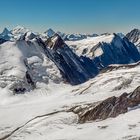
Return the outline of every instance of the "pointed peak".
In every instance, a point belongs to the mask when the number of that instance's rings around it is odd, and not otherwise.
[[[140,29],[138,29],[134,28],[134,29],[130,31],[130,32],[126,34],[126,36],[133,35],[138,34],[136,35],[140,35]]]
[[[50,48],[55,50],[59,48],[64,46],[65,43],[64,42],[62,38],[56,33],[51,37],[47,39],[49,40],[46,41],[47,46]]]
[[[12,33],[5,27],[3,30],[4,31],[0,34],[3,36],[4,36]]]
[[[126,34],[126,36],[129,40],[131,42],[135,44],[135,42],[137,46],[139,44],[140,34],[140,30],[135,28],[136,29],[131,30],[130,32]]]
[[[123,33],[117,33],[117,35],[123,39],[125,36]]]
[[[53,29],[51,28],[47,29],[44,33],[49,32],[54,32],[55,33]]]
[[[51,37],[55,34],[54,29],[53,31],[50,27],[48,30],[43,33],[45,34],[49,37]]]
[[[9,30],[5,27],[3,30],[3,32],[9,32]]]

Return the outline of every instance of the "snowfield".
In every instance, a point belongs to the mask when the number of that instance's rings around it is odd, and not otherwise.
[[[89,51],[96,46],[99,42],[103,42],[110,43],[114,37],[114,35],[110,34],[112,35],[103,35],[95,37],[89,37],[86,39],[81,40],[77,41],[66,41],[66,45],[67,44],[73,48],[79,56],[81,55],[84,49],[87,49],[86,55],[89,57],[92,57],[92,52]],[[102,50],[100,47],[99,49],[95,51],[95,56],[99,56],[102,55]]]
[[[0,140],[140,140],[140,105],[135,106],[135,108],[129,108],[128,112],[120,115],[114,118],[109,118],[105,120],[87,121],[83,123],[79,123],[79,116],[72,111],[71,108],[79,106],[85,107],[89,105],[98,103],[110,97],[114,96],[118,97],[126,92],[129,93],[133,92],[140,84],[140,61],[140,55],[134,44],[130,43],[128,39],[119,37],[117,34],[106,34],[94,37],[87,37],[84,39],[77,41],[68,41],[64,42],[59,35],[54,33],[51,29],[42,34],[34,33],[24,27],[18,26],[10,31],[5,28],[3,32],[0,36],[2,40],[0,43],[0,119]],[[88,111],[92,110],[88,107]],[[49,39],[48,36],[52,36]]]
[[[7,139],[14,140],[65,140],[102,140],[106,139],[111,140],[136,139],[140,138],[140,110],[139,108],[132,110],[125,114],[120,115],[115,118],[110,118],[106,120],[97,122],[90,122],[83,124],[78,124],[78,116],[71,112],[67,112],[68,109],[76,105],[81,104],[86,105],[84,104],[100,101],[109,97],[114,96],[118,96],[125,92],[130,92],[134,90],[139,85],[140,81],[140,65],[129,69],[124,67],[117,70],[107,71],[109,72],[99,74],[96,78],[92,79],[85,83],[77,86],[71,86],[63,83],[59,84],[50,83],[47,85],[42,83],[41,87],[29,93],[21,95],[14,95],[4,94],[7,92],[6,89],[1,92],[0,99],[0,139],[8,135]],[[12,133],[10,132],[15,131]]]

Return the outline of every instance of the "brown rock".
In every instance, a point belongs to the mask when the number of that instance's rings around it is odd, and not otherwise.
[[[140,104],[140,87],[139,87],[134,90],[135,91],[129,94],[125,93],[124,92],[121,96],[117,97],[113,96],[114,97],[107,98],[107,99],[97,103],[85,105],[86,106],[81,105],[71,108],[70,111],[72,111],[76,114],[78,114],[79,118],[79,123],[84,123],[88,121],[103,120],[104,120],[110,117],[115,117],[121,114],[128,112],[128,108],[134,107]]]

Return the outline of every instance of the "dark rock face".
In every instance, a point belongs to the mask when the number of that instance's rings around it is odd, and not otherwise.
[[[72,111],[76,114],[78,114],[79,118],[79,123],[84,123],[88,121],[102,120],[106,119],[110,117],[115,117],[121,114],[128,112],[128,109],[131,108],[138,106],[140,103],[140,87],[137,88],[133,91],[135,92],[129,93],[131,94],[123,93],[121,96],[117,97],[114,96],[100,102],[92,104],[89,104],[83,107],[84,106],[78,106],[74,107],[68,111]]]
[[[131,64],[117,65],[119,66],[113,65],[111,65],[107,67],[100,71],[100,73],[104,73],[108,71],[108,72],[111,71],[120,69],[124,68],[122,69],[130,69],[135,67],[139,65],[140,65],[140,60],[139,62]]]
[[[10,40],[12,33],[6,28],[5,27],[3,31],[0,35],[0,39],[1,38],[7,41],[8,40]]]
[[[73,85],[79,84],[84,82],[88,80],[88,79],[94,77],[97,73],[98,75],[98,70],[94,64],[94,62],[88,58],[84,57],[81,57],[81,58],[74,53],[64,42],[59,35],[56,34],[56,35],[48,39],[45,43],[39,39],[38,38],[38,43],[43,46],[43,48],[47,57],[51,59],[56,65],[57,66],[66,82],[68,82]]]
[[[8,40],[6,40],[2,38],[0,38],[0,44],[2,44],[7,41]]]
[[[128,107],[134,107],[140,104],[140,87],[137,87],[139,88],[135,88],[137,89],[133,91],[135,92],[132,92],[130,95],[129,93],[128,100]]]
[[[104,42],[100,43],[96,46],[95,47],[99,48],[99,47],[103,50],[103,54],[101,56],[94,58],[94,61],[97,67],[100,69],[104,68],[111,64],[130,64],[128,63],[136,62],[140,60],[140,55],[137,49],[133,43],[129,42],[130,41],[126,38],[121,39],[118,35],[114,34],[114,37],[111,43],[106,43]]]
[[[49,38],[45,43],[41,39],[37,39],[39,44],[43,47],[44,51],[48,58],[50,58],[56,65],[57,66],[66,82],[68,82],[73,85],[79,84],[84,82],[98,74],[98,70],[105,68],[109,65],[112,64],[128,64],[134,62],[136,62],[140,60],[140,55],[137,49],[134,44],[130,42],[127,38],[120,38],[118,35],[114,34],[114,37],[111,43],[107,43],[103,42],[98,44],[96,48],[100,48],[103,50],[103,54],[101,56],[95,57],[92,61],[90,58],[83,56],[80,57],[75,54],[65,43],[58,34],[53,35],[55,36]]]
[[[34,83],[28,71],[26,73],[26,77],[28,84],[30,84],[32,88],[33,88],[37,87],[35,85],[35,81]]]
[[[14,94],[24,94],[26,90],[25,88],[15,88],[13,91]]]
[[[129,33],[125,36],[133,43],[136,43],[140,38],[140,30],[139,29],[135,29],[133,30]]]

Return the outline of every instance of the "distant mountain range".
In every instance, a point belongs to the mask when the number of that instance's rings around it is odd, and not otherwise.
[[[140,139],[140,132],[139,134],[140,122],[140,71],[139,30],[135,29],[126,35],[119,33],[109,34],[111,33],[105,33],[98,35],[67,34],[59,32],[54,32],[51,28],[43,33],[36,33],[22,26],[18,26],[11,30],[4,29],[0,36],[0,121],[0,140],[5,140],[7,139],[14,140],[18,139],[23,140],[91,140],[108,140]]]
[[[32,89],[36,88],[38,82],[49,82],[50,80],[56,82],[66,82],[75,85],[82,83],[95,76],[99,73],[99,71],[105,68],[111,64],[128,64],[136,62],[140,60],[140,55],[136,47],[132,42],[134,40],[137,42],[138,39],[133,39],[132,41],[128,35],[127,36],[130,40],[130,41],[125,37],[121,34],[103,34],[99,36],[95,35],[75,35],[77,34],[68,35],[59,32],[55,33],[51,28],[42,34],[35,33],[26,28],[18,26],[10,31],[6,27],[0,35],[0,39],[1,47],[0,54],[2,57],[0,59],[1,66],[0,64],[1,81],[3,81],[5,86],[4,87],[8,86],[10,81],[11,85],[8,87],[14,92],[23,92]],[[137,37],[139,35],[136,32]],[[132,33],[131,37],[134,35]]]
[[[52,37],[55,33],[59,35],[63,40],[68,41],[75,41],[85,39],[89,37],[95,37],[99,35],[95,34],[69,34],[63,33],[59,31],[58,32],[54,32],[52,29],[48,29],[48,30],[44,32],[44,36],[45,35],[48,37]]]

